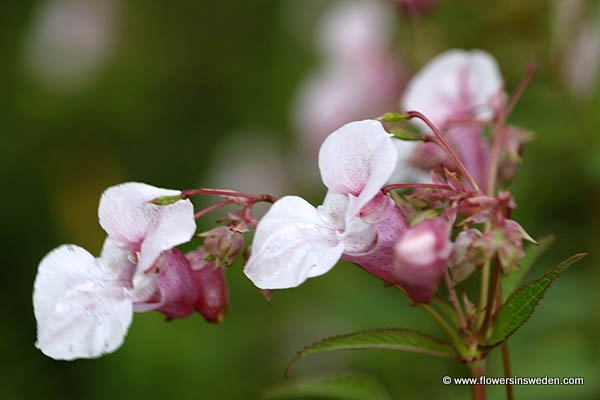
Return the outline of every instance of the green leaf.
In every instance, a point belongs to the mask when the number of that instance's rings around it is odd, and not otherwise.
[[[525,254],[520,263],[520,268],[516,271],[510,273],[502,277],[502,287],[503,299],[504,301],[516,290],[539,257],[543,253],[555,243],[556,239],[556,235],[550,235],[543,238],[539,241],[537,246],[529,246]]]
[[[529,319],[545,292],[559,275],[564,270],[588,254],[582,253],[571,257],[549,271],[537,279],[520,288],[511,295],[500,309],[496,316],[492,335],[484,346],[488,347],[493,347],[503,342],[515,332]]]
[[[449,343],[425,334],[411,330],[396,328],[369,330],[362,331],[330,337],[314,343],[306,347],[301,351],[297,353],[296,357],[291,361],[286,369],[285,374],[287,376],[292,367],[301,359],[308,355],[324,352],[343,350],[372,349],[385,349],[421,353],[446,358],[457,359],[458,355],[453,346]]]
[[[272,386],[264,392],[262,398],[271,400],[282,399],[302,399],[308,397],[314,397],[345,400],[392,400],[392,397],[380,383],[370,376],[359,374],[348,374],[344,375],[323,377],[314,377],[296,381],[288,382],[278,385]]]
[[[393,112],[388,112],[379,117],[378,119],[383,122],[397,122],[408,119],[408,115],[406,114],[399,113]]]
[[[391,128],[386,130],[388,131],[388,132],[394,135],[394,137],[401,140],[416,141],[422,141],[424,138],[422,134],[414,132],[399,128]]]

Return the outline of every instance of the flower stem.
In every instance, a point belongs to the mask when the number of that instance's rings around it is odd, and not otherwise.
[[[199,188],[197,189],[186,190],[181,193],[181,199],[186,199],[192,196],[199,195],[208,195],[225,197],[242,198],[248,199],[254,202],[258,202],[263,201],[273,203],[277,200],[274,196],[267,194],[263,194],[257,195],[240,192],[224,189]]]
[[[507,378],[512,376],[509,351],[508,341],[504,341],[501,345],[501,350],[504,376]],[[503,301],[501,281],[500,279],[496,292],[496,307],[500,307]],[[513,387],[510,383],[506,383],[506,394],[507,400],[513,400]]]
[[[235,201],[233,200],[227,200],[212,205],[205,208],[196,212],[194,216],[195,218],[196,219],[212,211],[225,206],[235,203]]]
[[[485,314],[483,322],[479,331],[479,334],[486,335],[493,312],[493,305],[497,288],[499,283],[500,273],[500,267],[499,263],[498,256],[494,256],[491,266],[492,272],[491,280],[489,288],[485,305]]]
[[[460,158],[449,144],[436,126],[426,117],[418,111],[409,111],[405,113],[409,116],[409,119],[413,118],[417,118],[423,121],[434,133],[441,145],[452,158],[455,162],[458,168],[476,192],[480,193],[481,191],[475,180],[469,172]]]
[[[482,358],[474,361],[469,364],[469,369],[473,378],[478,378],[485,375],[486,363],[486,359]],[[472,400],[486,400],[486,388],[485,384],[472,384]]]
[[[461,330],[465,331],[469,328],[468,323],[466,319],[461,305],[456,294],[456,292],[448,271],[447,268],[444,272],[444,279],[447,287],[450,300],[456,312]]]
[[[486,189],[486,193],[493,197],[497,180],[500,154],[500,147],[502,143],[501,135],[505,134],[506,124],[506,119],[510,114],[534,75],[536,69],[534,64],[529,64],[523,78],[515,90],[504,109],[500,111],[496,119],[496,124],[492,134],[492,142],[491,157],[488,181],[488,185]]]
[[[426,304],[419,304],[419,307],[426,311],[438,324],[448,335],[455,347],[458,353],[463,357],[468,351],[462,340],[457,333],[439,313],[434,309],[430,306]]]
[[[457,352],[463,357],[469,352],[469,350],[464,343],[460,337],[455,329],[450,326],[446,320],[432,307],[426,304],[419,303],[417,305],[429,314],[435,321],[447,334],[451,340]],[[408,293],[401,286],[396,284],[392,284],[392,286],[404,294],[409,299]]]
[[[502,343],[501,348],[504,376],[508,378],[508,377],[512,377],[511,367],[510,362],[509,349],[507,341]],[[506,383],[506,394],[507,400],[513,400],[514,398],[513,391],[513,387],[510,383]]]
[[[490,261],[486,260],[481,270],[480,294],[479,305],[479,309],[480,311],[484,309],[487,299],[489,289],[490,267],[491,269]],[[478,318],[480,326],[483,321],[483,313],[482,317]]]
[[[407,183],[405,184],[390,184],[385,186],[381,189],[383,193],[387,193],[392,190],[397,189],[403,188],[424,189],[437,189],[442,190],[455,191],[456,190],[447,185],[431,184],[413,184]]]

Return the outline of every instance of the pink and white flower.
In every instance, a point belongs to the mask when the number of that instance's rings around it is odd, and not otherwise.
[[[264,289],[276,289],[296,287],[309,278],[318,276],[327,272],[344,256],[366,257],[362,261],[373,260],[372,252],[384,250],[391,254],[391,248],[381,249],[380,235],[390,215],[396,208],[391,198],[380,191],[393,171],[397,157],[396,150],[389,135],[378,121],[366,120],[347,124],[331,134],[324,142],[319,152],[319,166],[323,182],[329,190],[322,205],[316,208],[300,197],[287,196],[277,201],[258,224],[252,248],[252,253],[244,271],[257,287]],[[398,229],[407,227],[404,217],[400,214]],[[384,243],[394,242],[386,238]],[[373,272],[380,277],[385,274]]]
[[[33,302],[38,328],[38,339],[35,345],[45,354],[56,359],[94,358],[113,351],[121,346],[132,319],[132,312],[156,309],[172,317],[179,317],[186,313],[182,312],[183,296],[196,296],[193,286],[182,290],[186,283],[181,274],[190,268],[189,262],[172,248],[190,240],[196,229],[192,203],[188,200],[180,200],[172,204],[161,206],[153,204],[152,200],[159,197],[180,195],[179,191],[161,189],[140,183],[126,183],[107,189],[102,196],[98,210],[100,223],[108,235],[99,258],[95,258],[84,249],[74,245],[64,245],[50,252],[40,263],[34,287]]]
[[[479,185],[485,187],[488,172],[490,153],[490,146],[483,136],[482,131],[484,123],[491,120],[504,101],[506,96],[503,90],[503,82],[497,63],[489,53],[479,50],[468,51],[462,50],[449,50],[439,55],[432,60],[418,73],[409,82],[401,101],[403,110],[415,110],[421,112],[435,125],[443,131],[449,142]],[[412,158],[416,164],[426,169],[433,168],[442,164],[448,168],[455,168],[454,161],[433,143],[415,143],[415,152]],[[414,123],[427,132],[428,128],[421,121],[414,119]]]
[[[495,109],[503,97],[503,81],[497,63],[489,53],[479,50],[469,51],[454,49],[445,52],[435,57],[413,77],[408,84],[400,104],[404,110],[416,110],[427,116],[434,124],[443,129],[448,122],[465,119],[488,120],[494,115]]]

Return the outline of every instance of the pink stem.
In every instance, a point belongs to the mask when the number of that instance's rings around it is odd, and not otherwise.
[[[536,68],[534,64],[529,64],[527,68],[524,76],[504,109],[500,111],[496,119],[496,125],[492,133],[492,143],[491,158],[487,191],[488,194],[493,196],[497,180],[500,152],[501,139],[500,135],[505,134],[504,130],[506,127],[506,119],[510,114],[534,75]]]
[[[199,189],[195,189],[187,190],[183,191],[181,195],[182,199],[186,199],[192,196],[197,195],[210,195],[228,197],[232,197],[245,198],[253,201],[254,202],[264,201],[266,202],[273,203],[277,200],[274,196],[266,194],[257,195],[244,193],[231,190],[223,189],[197,188]]]
[[[235,201],[233,200],[228,200],[226,201],[220,202],[212,205],[203,209],[198,211],[194,216],[195,218],[196,219],[212,211],[225,206],[235,203]]]
[[[387,193],[392,190],[400,188],[412,188],[419,189],[417,188],[432,189],[437,189],[441,190],[456,191],[449,186],[445,185],[433,184],[391,184],[385,186],[381,189],[383,193]]]
[[[481,191],[479,187],[461,160],[456,153],[449,144],[435,125],[426,117],[418,111],[409,111],[405,113],[409,116],[409,119],[416,118],[421,120],[433,131],[441,145],[453,159],[457,165],[458,168],[476,192],[480,193]]]

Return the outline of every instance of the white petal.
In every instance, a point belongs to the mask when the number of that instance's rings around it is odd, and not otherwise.
[[[345,229],[346,221],[346,217],[349,201],[349,195],[336,193],[328,191],[323,201],[322,205],[317,207],[317,211],[320,217],[327,221],[335,229],[341,232]]]
[[[498,64],[490,54],[484,51],[478,50],[472,50],[470,54],[467,77],[467,85],[471,103],[470,106],[473,108],[475,116],[482,119],[490,119],[493,115],[492,100],[503,88],[503,82]]]
[[[351,194],[358,197],[353,209],[348,211],[354,214],[358,213],[363,206],[376,195],[392,174],[397,160],[397,152],[389,134],[384,130],[380,122],[373,120],[365,120],[347,124],[334,132],[327,138],[321,147],[319,155],[319,166],[324,184],[334,193]]]
[[[163,206],[154,205],[148,202],[158,197],[179,195],[180,191],[161,189],[143,183],[129,182],[107,188],[103,193],[101,197],[98,212],[100,224],[112,239],[123,245],[139,245],[150,229],[156,224]]]
[[[161,206],[160,215],[156,225],[148,234],[145,238],[142,244],[139,256],[138,271],[146,271],[158,257],[162,251],[168,250],[178,245],[188,242],[193,236],[196,230],[193,205],[190,200],[181,200],[173,204],[165,206]]]
[[[188,200],[180,200],[173,204],[161,206],[150,203],[157,197],[179,195],[180,191],[162,189],[141,183],[131,182],[111,187],[104,192],[100,201],[99,210],[99,216],[100,224],[113,240],[125,247],[139,248],[138,273],[147,270],[162,252],[190,240],[194,233],[196,228],[192,203]]]
[[[319,215],[316,209],[303,199],[295,196],[288,196],[277,201],[259,223],[252,247],[252,254],[245,267],[244,271],[257,287],[264,289],[278,289],[294,287],[298,286],[308,278],[324,274],[332,268],[340,258],[343,251],[343,245],[336,237],[335,230],[331,227]]]
[[[35,345],[49,357],[66,360],[97,357],[115,350],[122,344],[132,318],[132,304],[123,287],[112,272],[103,268],[92,255],[82,248],[71,245],[65,245],[54,250],[41,261],[34,286],[33,304],[38,328],[38,340]]]
[[[157,274],[147,274],[137,267],[137,253],[128,248],[121,245],[109,237],[105,241],[102,250],[101,255],[97,260],[105,269],[114,273],[117,277],[127,289],[128,293],[131,298],[132,302],[143,302],[154,296],[158,290],[157,279]]]
[[[349,209],[355,208],[357,198],[352,195],[346,195],[333,193],[329,190],[322,205],[317,208],[319,215],[330,223],[337,232],[337,236],[344,244],[344,253],[349,254],[362,253],[368,251],[373,245],[377,237],[377,230],[376,226],[366,221],[362,218],[349,212]]]

